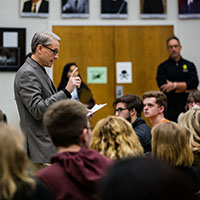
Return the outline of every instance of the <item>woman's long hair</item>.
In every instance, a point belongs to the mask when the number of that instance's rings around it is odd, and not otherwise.
[[[186,130],[188,137],[189,144],[191,148],[194,152],[200,152],[200,110],[198,109],[193,109],[189,110],[185,113],[181,113],[178,118],[178,121],[179,125],[186,129]]]
[[[172,166],[176,167],[181,166],[191,166],[193,162],[194,158],[193,153],[190,147],[189,146],[187,138],[185,131],[181,126],[174,122],[169,121],[167,122],[161,123],[152,128],[152,153],[155,157],[168,163]]]
[[[101,154],[106,156],[112,159],[116,160],[127,157],[130,157],[143,155],[144,150],[140,143],[138,138],[131,125],[128,121],[120,117],[112,116],[108,116],[108,117],[101,120],[97,123],[93,131],[93,138],[91,143],[90,148],[99,151]]]
[[[60,83],[57,89],[59,91],[66,87],[66,83],[67,84],[69,80],[67,76],[67,74],[69,71],[72,65],[73,67],[73,65],[77,66],[76,63],[69,63],[65,65],[62,75]]]
[[[34,189],[35,185],[35,183],[33,179],[27,176],[27,170],[26,172],[27,162],[27,157],[25,152],[24,151],[24,139],[23,135],[19,129],[10,125],[1,122],[0,125],[0,199],[4,199],[8,200],[12,199],[17,191],[21,186],[21,185],[26,184],[31,188],[28,189]]]

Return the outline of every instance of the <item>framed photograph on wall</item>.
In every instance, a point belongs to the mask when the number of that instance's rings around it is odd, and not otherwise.
[[[22,64],[24,63],[25,57],[25,46],[26,36],[26,32],[25,28],[0,28],[0,71],[17,71]]]
[[[140,18],[149,19],[157,19],[155,18],[161,19],[165,19],[167,15],[167,0],[140,0]]]
[[[190,18],[200,18],[200,0],[178,0],[178,11],[179,15],[178,13],[179,18],[185,19]]]
[[[62,18],[88,18],[89,16],[89,0],[61,0],[61,14]]]
[[[128,0],[101,0],[101,18],[127,18],[128,16]]]
[[[47,18],[49,15],[49,1],[47,0],[20,0],[20,16],[25,17],[38,17]]]

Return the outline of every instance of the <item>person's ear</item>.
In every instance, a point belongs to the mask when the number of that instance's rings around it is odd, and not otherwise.
[[[136,116],[137,114],[136,110],[135,109],[135,108],[131,109],[130,112],[131,116]]]
[[[39,44],[36,49],[36,50],[40,55],[42,52],[42,48],[44,47],[40,44]]]
[[[159,113],[163,113],[165,109],[165,107],[164,106],[160,106],[159,111]]]
[[[86,140],[88,140],[87,136],[87,132],[88,132],[87,128],[84,128],[81,135],[80,134],[81,143],[84,147],[86,145],[88,141]]]

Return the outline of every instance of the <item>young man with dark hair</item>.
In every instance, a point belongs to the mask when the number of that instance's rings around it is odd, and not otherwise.
[[[141,117],[141,115],[143,108],[143,103],[141,99],[138,96],[130,94],[128,94],[118,98],[114,101],[113,106],[115,109],[115,115],[118,116],[119,116],[127,120],[131,123],[133,128],[137,135],[144,149],[144,152],[148,152],[151,151],[151,129],[145,122]]]
[[[144,116],[149,119],[152,126],[154,126],[162,122],[168,121],[165,117],[164,119],[164,114],[167,109],[167,99],[166,95],[162,92],[158,91],[148,91],[143,94],[144,113]]]
[[[57,149],[57,153],[51,159],[52,165],[39,171],[37,175],[42,182],[49,188],[53,195],[53,199],[80,199],[78,200],[98,199],[98,185],[107,168],[112,162],[110,159],[101,155],[96,151],[87,149],[91,139],[91,135],[90,124],[87,118],[87,111],[85,106],[79,102],[68,100],[62,100],[50,106],[44,116],[44,124],[50,137]]]
[[[196,89],[199,83],[197,72],[195,65],[191,62],[182,58],[181,53],[182,46],[179,39],[175,36],[174,36],[167,39],[166,43],[167,45],[167,49],[169,53],[169,59],[165,61],[158,66],[157,72],[157,76],[156,78],[158,86],[162,92],[166,93],[168,105],[168,109],[166,113],[166,116],[168,119],[176,122],[179,114],[185,111],[185,107],[188,95],[191,90]]]

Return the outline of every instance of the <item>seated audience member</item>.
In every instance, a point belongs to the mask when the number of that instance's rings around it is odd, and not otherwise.
[[[198,90],[193,90],[195,91],[191,91],[189,95],[188,95],[186,107],[186,110],[189,110],[193,108],[193,107],[196,108],[200,108],[200,91]]]
[[[102,182],[100,195],[102,200],[150,200],[148,199],[157,200],[193,200],[197,199],[193,193],[190,185],[186,179],[182,175],[172,168],[165,163],[149,157],[141,157],[135,158],[124,159],[116,163],[108,172]]]
[[[114,101],[113,106],[115,109],[115,115],[118,116],[119,116],[127,120],[131,123],[133,128],[137,135],[144,149],[144,153],[152,151],[151,150],[151,129],[145,122],[141,117],[141,115],[143,108],[143,103],[141,99],[138,96],[130,94],[128,94],[118,98]]]
[[[46,112],[44,116],[44,124],[52,141],[56,147],[58,152],[51,159],[52,165],[39,171],[37,175],[48,187],[52,193],[55,200],[62,199],[79,200],[98,199],[97,190],[99,182],[108,167],[113,161],[101,155],[96,151],[87,149],[87,147],[90,142],[91,134],[89,122],[87,119],[87,112],[86,107],[79,102],[67,100],[62,100],[51,105]]]
[[[181,113],[178,118],[178,124],[185,129],[188,137],[189,145],[193,152],[194,156],[194,161],[192,166],[195,168],[199,175],[200,177],[200,110],[198,109],[193,109],[189,110],[185,113]]]
[[[91,91],[87,85],[87,84],[82,81],[80,87],[75,87],[72,93],[71,92],[72,98],[70,99],[75,100],[76,100],[88,105],[88,108],[91,109],[95,104],[95,99],[94,101],[92,93]],[[58,87],[58,91],[62,90],[66,85],[67,84],[72,73],[75,68],[79,66],[76,65],[76,63],[68,63],[64,68],[62,75],[62,77]],[[76,76],[78,76],[80,77],[78,70],[76,72]]]
[[[138,156],[143,155],[143,149],[141,145],[137,136],[132,128],[131,124],[123,118],[114,116],[108,116],[108,117],[101,120],[97,123],[93,130],[93,138],[90,147],[91,149],[95,149],[103,155],[115,160],[121,159],[127,157]]]
[[[27,176],[27,168],[28,160],[26,154],[24,150],[24,138],[22,132],[17,128],[2,122],[0,124],[0,199],[5,200],[48,200],[52,199],[48,190],[40,181]]]
[[[181,126],[174,122],[170,121],[167,122],[159,124],[152,128],[152,155],[158,159],[159,159],[166,162],[173,167],[186,176],[184,177],[188,178],[188,180],[193,188],[194,193],[198,192],[200,188],[199,177],[195,169],[191,167],[193,163],[194,159],[193,153],[188,143],[187,136],[184,129]]]
[[[154,126],[160,123],[168,121],[164,116],[164,114],[167,109],[167,99],[166,95],[162,92],[158,91],[148,91],[143,94],[144,113],[144,116],[149,119],[152,126]]]

